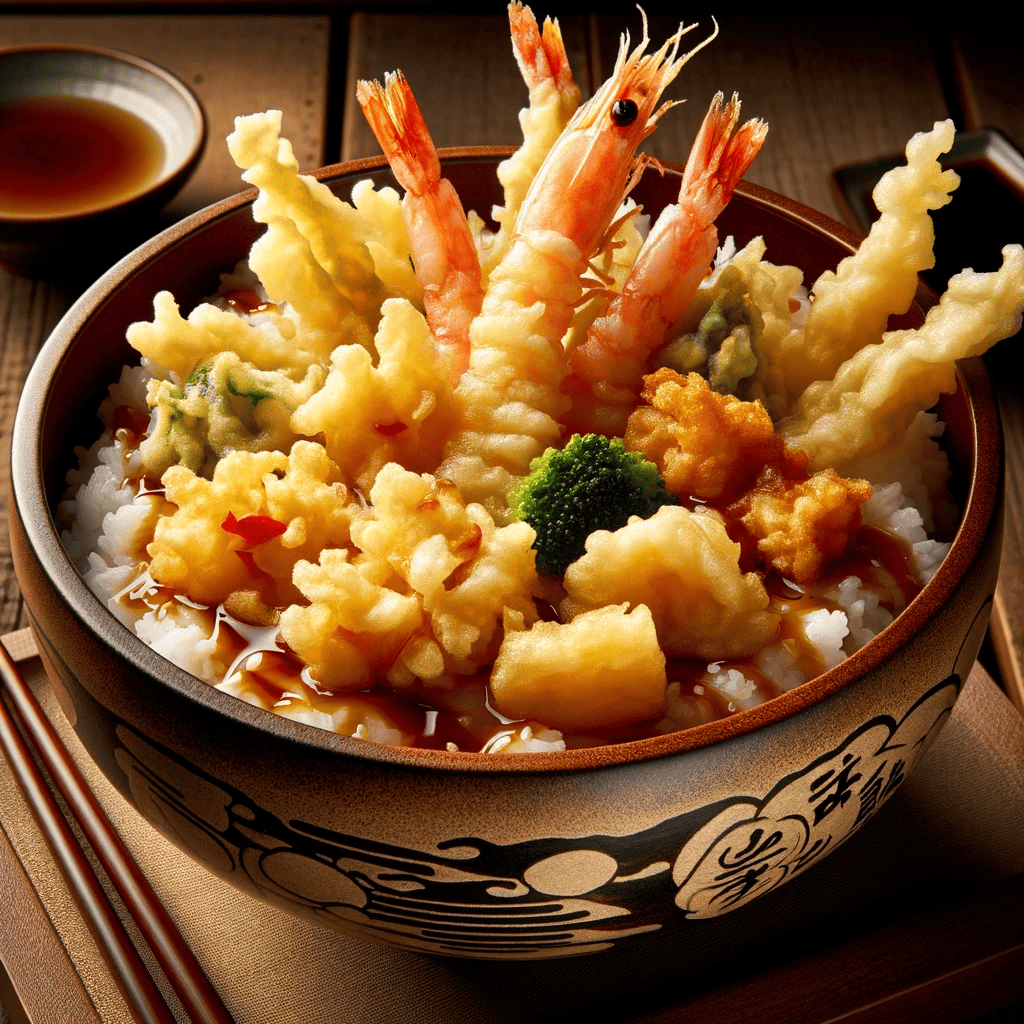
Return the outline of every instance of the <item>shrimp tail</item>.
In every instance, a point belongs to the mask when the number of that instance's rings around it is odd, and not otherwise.
[[[581,92],[573,77],[558,21],[547,17],[541,30],[532,11],[518,0],[513,0],[508,9],[513,49],[524,80],[531,91],[548,80],[553,83],[560,97],[566,121],[580,104]]]
[[[736,92],[723,110],[723,92],[718,92],[713,99],[693,145],[682,177],[680,199],[687,195],[700,198],[712,211],[708,221],[713,221],[728,204],[735,189],[757,155],[767,135],[768,125],[762,120],[752,119],[737,130],[741,105]]]
[[[483,298],[479,258],[464,209],[454,187],[442,176],[438,155],[419,107],[403,74],[397,71],[386,76],[385,83],[360,81],[357,87],[357,99],[395,175],[407,193],[401,202],[416,274],[424,289],[423,300],[427,321],[438,345],[449,359],[453,383],[457,382],[469,363],[469,325],[480,310]]]
[[[529,105],[520,112],[519,118],[523,133],[523,143],[513,155],[498,166],[498,178],[504,189],[503,205],[493,207],[492,217],[500,228],[482,257],[484,282],[489,279],[490,272],[507,254],[513,228],[522,202],[540,166],[580,104],[581,92],[573,78],[557,21],[546,20],[542,31],[531,9],[516,0],[508,6],[511,41],[516,60],[529,91]]]
[[[441,177],[439,158],[423,116],[405,77],[400,71],[385,75],[385,86],[376,81],[359,81],[356,92],[358,102],[399,183],[409,192],[419,196],[425,194],[432,183],[436,183]]]
[[[542,42],[551,72],[562,99],[571,98],[573,111],[579,104],[581,92],[573,77],[560,28],[556,19],[545,18],[542,33]]]

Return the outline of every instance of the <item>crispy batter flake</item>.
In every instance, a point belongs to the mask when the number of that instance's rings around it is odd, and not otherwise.
[[[830,563],[842,556],[861,523],[861,505],[872,495],[872,488],[866,481],[845,479],[831,469],[820,471],[809,478],[787,479],[775,466],[767,466],[755,486],[735,507],[744,524],[757,539],[759,554],[782,574],[800,584],[814,583]]]
[[[625,437],[626,448],[640,451],[657,466],[670,491],[680,496],[723,502],[732,500],[755,480],[765,463],[784,459],[784,442],[776,436],[769,416],[760,402],[744,402],[732,396],[715,394],[701,375],[691,373],[685,377],[668,368],[662,368],[645,378],[643,396],[645,402],[630,417]]]
[[[769,609],[769,598],[757,573],[743,573],[739,564],[740,545],[732,541],[717,516],[711,513],[693,513],[680,506],[664,506],[646,521],[634,516],[625,527],[615,531],[596,531],[587,539],[586,554],[568,567],[564,580],[568,601],[562,604],[562,612],[571,614],[626,602],[634,609],[644,604],[651,612],[662,650],[669,656],[689,658],[742,657],[753,653],[777,635],[779,617]]]

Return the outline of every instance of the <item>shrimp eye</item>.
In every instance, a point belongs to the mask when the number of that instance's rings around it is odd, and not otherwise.
[[[611,112],[612,119],[618,127],[626,127],[634,122],[638,114],[638,106],[634,101],[627,99],[619,99],[613,105]]]

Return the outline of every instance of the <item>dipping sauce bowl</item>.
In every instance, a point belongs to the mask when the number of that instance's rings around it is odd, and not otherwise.
[[[206,136],[205,116],[197,99],[184,83],[160,67],[133,55],[90,47],[66,45],[43,45],[0,49],[0,261],[11,270],[32,273],[60,272],[83,264],[100,269],[153,230],[152,218],[184,185],[201,156]]]

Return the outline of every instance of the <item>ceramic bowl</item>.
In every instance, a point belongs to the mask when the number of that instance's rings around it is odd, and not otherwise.
[[[182,187],[195,168],[203,150],[206,134],[205,116],[197,98],[181,80],[157,65],[129,54],[92,47],[68,45],[37,45],[0,49],[0,105],[44,97],[68,97],[112,106],[139,119],[156,135],[163,150],[152,171],[126,191],[97,200],[96,205],[74,212],[15,213],[0,205],[0,260],[11,269],[27,272],[65,268],[69,261],[123,253],[156,229],[151,219]],[[105,150],[113,151],[122,143],[111,140]],[[93,131],[104,131],[102,124],[94,124]]]
[[[251,894],[343,932],[421,951],[464,957],[547,957],[594,951],[727,912],[744,913],[744,905],[809,868],[860,828],[905,779],[946,720],[982,641],[993,593],[1001,538],[1001,440],[992,395],[979,360],[961,364],[957,392],[940,402],[964,517],[951,551],[929,584],[892,625],[839,667],[754,709],[679,733],[624,744],[555,753],[494,756],[371,745],[273,716],[212,688],[167,662],[118,623],[84,585],[61,547],[53,516],[76,443],[89,444],[99,432],[95,409],[131,353],[122,338],[129,322],[150,317],[153,293],[168,287],[185,309],[210,292],[257,236],[249,192],[209,208],[159,236],[109,271],[63,319],[38,358],[24,391],[14,433],[12,537],[16,569],[47,672],[69,720],[106,775],[155,827],[213,871]],[[762,233],[773,261],[801,265],[810,280],[851,251],[856,238],[836,223],[761,188],[743,185],[720,223],[741,244]],[[495,200],[495,150],[446,153],[445,170],[470,208],[487,211]],[[646,174],[635,195],[652,212],[675,196],[680,168],[668,167],[664,178]],[[391,181],[378,162],[363,161],[318,172],[342,195],[362,176]],[[914,307],[904,322],[922,318]]]

